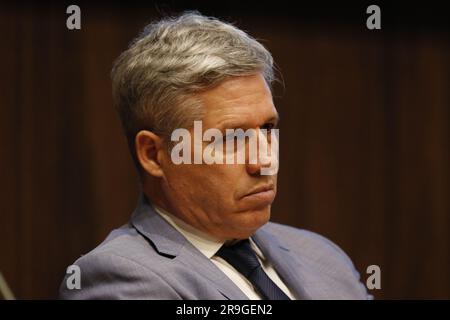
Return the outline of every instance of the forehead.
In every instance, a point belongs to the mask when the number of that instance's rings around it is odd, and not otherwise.
[[[204,127],[213,127],[223,129],[230,127],[257,127],[269,121],[276,120],[278,116],[276,109],[273,103],[271,92],[262,75],[255,75],[232,78],[223,82],[212,89],[200,94],[200,98],[206,111],[203,120]]]

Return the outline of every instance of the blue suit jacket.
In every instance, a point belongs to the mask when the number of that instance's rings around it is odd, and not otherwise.
[[[60,286],[60,297],[64,299],[247,299],[240,289],[219,269],[159,215],[155,211],[142,195],[129,224],[111,232],[105,241],[92,251],[74,262],[81,269],[81,289],[68,289],[66,283],[67,275]],[[258,230],[252,237],[265,256],[272,264],[279,275],[297,298],[302,299],[365,299],[370,298],[365,288],[359,280],[359,275],[348,256],[333,243],[321,236],[311,232],[269,222]]]

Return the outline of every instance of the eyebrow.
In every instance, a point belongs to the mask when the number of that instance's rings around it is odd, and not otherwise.
[[[247,127],[245,123],[244,122],[234,121],[236,122],[231,121],[230,122],[226,122],[219,127],[218,129],[222,131],[228,129],[244,128],[247,129]],[[276,126],[277,126],[280,120],[280,117],[277,111],[276,115],[266,120],[261,124],[259,125],[261,126],[268,123],[273,123],[275,127]]]

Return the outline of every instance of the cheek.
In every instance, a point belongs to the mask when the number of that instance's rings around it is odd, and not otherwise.
[[[243,175],[239,166],[235,165],[211,165],[201,169],[200,168],[203,179],[205,188],[205,192],[212,194],[216,194],[219,201],[228,201],[226,202],[234,201],[242,183]]]
[[[238,170],[243,170],[237,166],[223,165],[172,165],[165,171],[166,183],[172,193],[178,194],[179,197],[182,197],[201,206],[214,207],[218,209],[235,205],[235,199],[238,192],[241,180],[243,176]]]

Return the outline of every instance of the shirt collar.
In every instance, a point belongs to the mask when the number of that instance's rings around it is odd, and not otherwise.
[[[210,260],[222,246],[225,242],[215,239],[207,234],[198,230],[161,208],[154,205],[153,206],[156,212],[161,216],[172,226],[179,232],[195,247]]]

